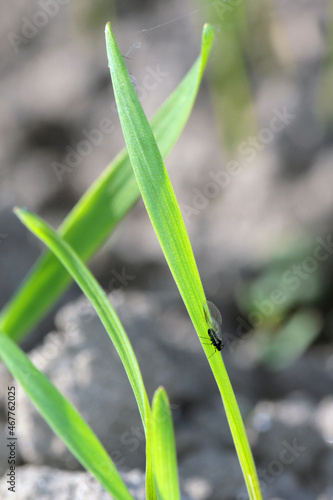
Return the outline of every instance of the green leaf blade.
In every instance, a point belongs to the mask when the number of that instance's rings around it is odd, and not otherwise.
[[[199,338],[206,337],[208,341],[202,344],[219,388],[248,491],[251,500],[261,500],[259,483],[252,455],[241,416],[231,384],[221,356],[211,356],[212,350],[207,333],[208,326],[206,318],[208,309],[204,292],[192,249],[178,203],[153,134],[144,113],[113,35],[109,22],[106,27],[106,42],[111,76],[120,120],[131,163],[148,213],[164,254]]]
[[[0,330],[0,356],[13,376],[21,385],[37,409],[52,429],[64,442],[69,449],[87,471],[91,472],[105,489],[118,500],[133,500],[115,466],[104,448],[96,436],[74,407],[56,388],[45,375],[38,370],[31,362],[27,356],[5,333]]]
[[[206,301],[202,285],[191,246],[178,203],[151,128],[140,104],[126,67],[113,35],[109,22],[106,27],[106,42],[110,69],[118,111],[128,152],[144,203],[172,273],[191,317],[194,322],[196,329],[202,329],[204,324],[204,312],[203,307]],[[212,43],[211,27],[207,26],[204,30],[203,39]]]
[[[155,393],[153,401],[152,412],[152,431],[154,476],[156,484],[157,493],[159,500],[180,500],[180,496],[177,467],[177,462],[175,440],[171,413],[167,394],[163,388],[159,388]]]
[[[135,354],[128,338],[116,313],[104,292],[94,277],[81,261],[74,251],[54,230],[38,217],[25,209],[15,209],[16,213],[24,225],[34,234],[50,248],[67,270],[93,305],[111,339],[114,344],[121,359],[133,389],[138,405],[144,427],[146,427],[147,418],[150,414],[150,408],[139,366],[137,362]]]

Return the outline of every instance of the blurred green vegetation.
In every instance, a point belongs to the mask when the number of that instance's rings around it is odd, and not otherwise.
[[[247,74],[244,49],[248,38],[248,32],[246,20],[247,16],[247,7],[245,2],[234,0],[216,2],[212,5],[211,0],[204,0],[200,3],[206,7],[203,11],[203,19],[214,25],[216,36],[214,49],[212,53],[212,60],[209,70],[209,81],[217,120],[222,136],[222,142],[226,149],[231,152],[236,149],[239,143],[249,135],[254,133],[256,128],[254,109],[253,105],[252,92]]]
[[[93,32],[99,35],[102,30],[102,33],[107,20],[113,19],[117,12],[116,6],[117,2],[116,0],[96,0],[92,3],[91,0],[81,0],[80,2],[71,4],[71,8],[73,13],[75,23],[79,29],[85,29],[87,34]]]
[[[263,264],[254,277],[242,281],[236,293],[237,301],[239,308],[249,324],[253,327],[254,331],[251,337],[257,360],[272,369],[281,369],[290,364],[298,357],[323,333],[323,340],[328,341],[329,333],[323,329],[327,324],[328,312],[333,310],[330,300],[330,294],[332,267],[330,263],[331,255],[325,238],[307,236],[291,244],[283,245],[275,250],[275,254]]]
[[[256,134],[257,124],[254,101],[255,82],[252,77],[255,72],[258,77],[263,72],[267,72],[277,66],[278,62],[272,42],[271,12],[271,3],[261,0],[245,2],[241,0],[221,0],[213,3],[208,0],[202,0],[201,5],[204,5],[203,18],[213,24],[216,34],[215,46],[212,55],[213,62],[210,66],[210,84],[216,117],[221,133],[222,142],[226,150],[231,154],[235,153],[240,143],[251,135]]]

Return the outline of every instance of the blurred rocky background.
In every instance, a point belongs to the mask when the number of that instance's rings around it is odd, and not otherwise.
[[[13,205],[26,206],[57,226],[124,144],[115,108],[104,44],[104,25],[110,19],[147,116],[151,116],[184,76],[198,54],[203,22],[214,24],[216,37],[210,64],[188,125],[166,163],[186,222],[207,297],[219,307],[223,315],[224,358],[247,427],[265,499],[333,500],[333,313],[332,290],[333,260],[333,110],[332,5],[322,0],[270,1],[119,1],[19,0],[1,5],[0,154],[0,307],[7,303],[42,250],[40,243],[23,228],[12,213]],[[109,295],[133,343],[151,397],[158,385],[164,385],[171,398],[184,499],[231,500],[246,499],[241,473],[216,385],[159,247],[143,205],[140,201],[90,263],[93,271]],[[73,402],[100,437],[138,500],[143,494],[144,446],[141,424],[125,373],[100,323],[74,284],[44,321],[22,342],[32,359]],[[19,463],[21,468],[17,498],[105,498],[101,492],[47,427],[20,390],[18,404]],[[5,395],[12,378],[0,365],[0,473],[6,473]],[[0,481],[1,495],[8,495],[5,474]],[[103,139],[95,144],[94,131],[101,130]]]

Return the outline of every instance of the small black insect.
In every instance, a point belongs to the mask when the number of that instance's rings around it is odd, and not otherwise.
[[[213,329],[209,328],[208,330],[208,334],[210,338],[212,345],[219,351],[221,351],[223,347],[222,342],[221,340]]]
[[[205,313],[206,320],[208,324],[212,326],[212,327],[208,329],[208,334],[211,344],[215,347],[215,351],[210,355],[208,359],[214,354],[218,351],[222,350],[225,344],[222,344],[222,340],[220,335],[221,333],[222,317],[220,312],[212,302],[208,301],[207,302],[210,317]]]

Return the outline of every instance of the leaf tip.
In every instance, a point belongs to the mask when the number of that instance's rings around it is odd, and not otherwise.
[[[203,32],[202,39],[204,44],[206,44],[211,45],[213,41],[214,37],[214,29],[212,25],[208,23],[206,23],[203,28]]]
[[[111,24],[109,21],[106,24],[105,28],[105,32],[106,34],[110,34],[112,33]]]
[[[114,35],[112,29],[111,23],[109,20],[106,24],[105,29],[105,36],[107,44],[112,44],[114,41]]]
[[[165,390],[163,386],[159,386],[155,391],[153,399],[153,407],[155,403],[156,405],[156,401],[160,399],[165,394],[166,394]]]
[[[22,218],[25,214],[29,213],[28,209],[24,207],[21,207],[15,206],[13,209],[14,214],[20,219],[22,219]]]

